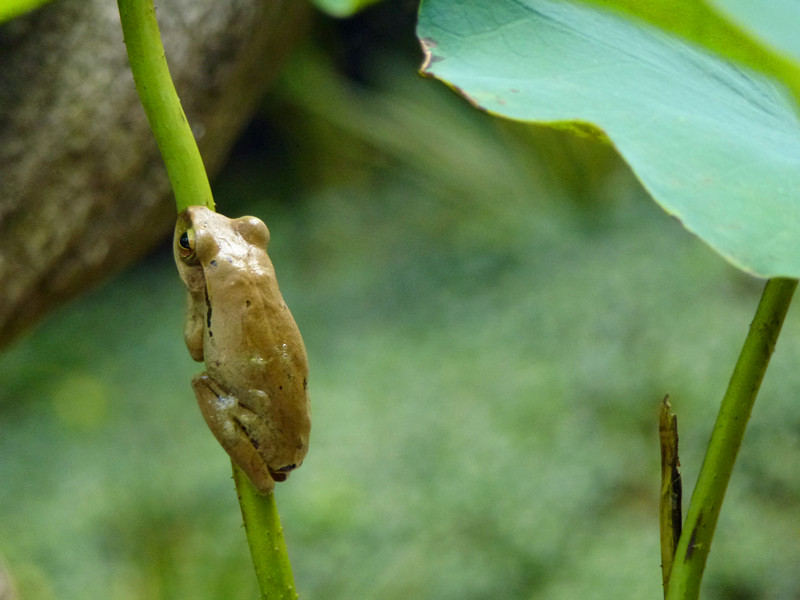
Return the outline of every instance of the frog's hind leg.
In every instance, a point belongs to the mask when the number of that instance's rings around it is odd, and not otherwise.
[[[213,434],[233,460],[246,474],[261,494],[268,494],[273,491],[274,481],[263,459],[258,453],[239,420],[238,414],[242,409],[235,397],[227,394],[213,379],[202,373],[193,379],[192,384],[201,412]]]

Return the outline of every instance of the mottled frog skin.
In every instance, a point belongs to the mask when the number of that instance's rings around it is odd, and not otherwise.
[[[300,465],[307,453],[310,433],[310,406],[307,388],[308,362],[304,344],[296,324],[280,292],[272,263],[266,250],[270,235],[266,225],[255,217],[228,218],[201,206],[190,207],[179,215],[175,229],[174,254],[178,270],[188,292],[188,307],[185,326],[185,342],[193,360],[205,362],[206,370],[194,378],[192,383],[202,414],[216,438],[262,494],[272,493],[275,481],[284,481],[289,473]]]

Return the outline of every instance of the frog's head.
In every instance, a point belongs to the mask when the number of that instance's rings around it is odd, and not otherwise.
[[[176,261],[192,267],[198,265],[206,267],[219,255],[229,262],[236,263],[245,259],[253,249],[265,250],[269,241],[269,232],[265,224],[257,218],[247,216],[235,219],[230,219],[203,206],[193,206],[180,213],[177,220],[174,239],[174,250]]]

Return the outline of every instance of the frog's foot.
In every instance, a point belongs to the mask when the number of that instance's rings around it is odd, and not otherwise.
[[[290,472],[294,470],[298,465],[292,464],[280,468],[276,470],[269,469],[270,474],[274,481],[281,482],[286,480]]]
[[[194,378],[192,383],[201,412],[213,434],[233,460],[247,475],[260,494],[272,493],[275,481],[282,481],[286,479],[286,474],[283,469],[273,475],[258,452],[256,446],[248,436],[239,418],[239,413],[242,409],[235,397],[230,396],[213,380],[203,373]]]

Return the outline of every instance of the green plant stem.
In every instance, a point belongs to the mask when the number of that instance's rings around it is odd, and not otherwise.
[[[124,37],[130,64],[137,90],[166,167],[175,198],[178,213],[191,205],[203,205],[214,210],[214,202],[201,156],[172,81],[168,68],[152,0],[118,0],[118,4]]]
[[[241,508],[247,537],[261,593],[262,600],[295,600],[298,596],[296,591],[283,533],[273,494],[260,495],[245,474],[236,464],[232,462],[234,478]]]
[[[682,483],[678,450],[678,441],[677,416],[673,413],[667,395],[661,403],[659,418],[659,426],[661,453],[661,487],[660,510],[660,526],[663,590],[666,598],[669,585],[669,579],[682,527],[681,505],[682,507]]]
[[[699,596],[700,584],[725,493],[753,406],[797,284],[797,280],[777,278],[768,281],[724,397],[692,498],[677,548],[669,582],[667,600],[696,600]]]
[[[152,0],[117,0],[130,64],[137,89],[166,166],[179,212],[192,205],[204,205],[211,209],[215,208],[204,166],[169,73],[157,23]],[[280,600],[297,598],[291,568],[273,495],[263,496],[258,494],[247,477],[234,464],[234,475],[244,522],[262,598]]]

